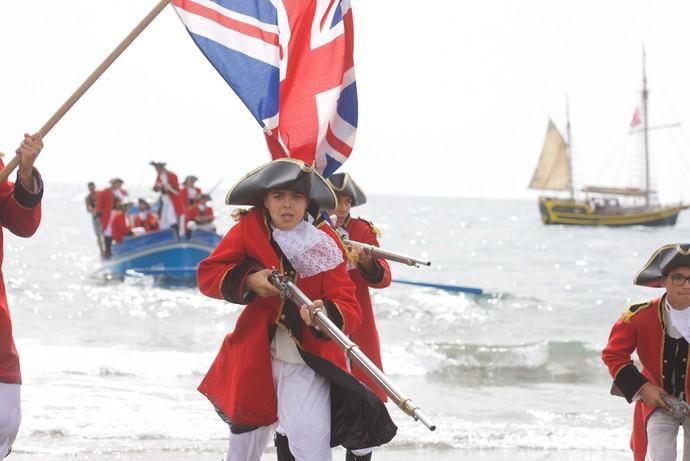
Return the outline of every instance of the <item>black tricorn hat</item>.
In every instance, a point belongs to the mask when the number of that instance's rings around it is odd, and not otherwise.
[[[150,161],[149,164],[155,167],[165,167],[167,163],[165,162]]]
[[[358,206],[366,203],[367,199],[364,192],[354,181],[348,173],[337,173],[329,177],[328,180],[330,184],[338,195],[344,195],[350,197],[352,200],[352,206]]]
[[[649,260],[636,276],[634,280],[635,285],[651,287],[663,287],[663,277],[667,275],[672,270],[678,267],[690,267],[690,244],[686,243],[666,244],[656,250]]]
[[[278,189],[293,190],[304,194],[309,197],[310,205],[322,210],[327,210],[335,208],[337,202],[336,195],[327,182],[318,172],[300,160],[289,158],[279,158],[258,168],[246,175],[228,192],[225,202],[230,205],[244,205],[263,206],[265,196],[268,191]]]

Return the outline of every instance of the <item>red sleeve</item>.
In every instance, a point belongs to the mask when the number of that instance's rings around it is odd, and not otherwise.
[[[41,208],[40,201],[43,190],[40,175],[36,174],[35,178],[38,182],[40,186],[40,190],[39,194],[34,194],[24,189],[19,181],[16,183],[5,182],[0,187],[0,218],[2,225],[16,235],[22,237],[29,237],[35,233],[40,223],[41,217]]]
[[[333,269],[323,273],[322,278],[322,300],[327,301],[333,304],[339,315],[342,320],[335,318],[339,327],[347,334],[349,334],[360,326],[362,318],[361,309],[355,295],[355,286],[347,272],[346,261],[344,261]],[[330,236],[338,245],[342,250],[342,243],[331,228],[328,225],[319,227]],[[329,318],[334,316],[329,311]]]
[[[638,331],[629,318],[627,321],[622,318],[613,325],[608,342],[602,352],[602,359],[606,365],[610,374],[614,379],[614,383],[630,403],[634,396],[647,381],[634,364],[631,356],[637,347],[638,335]]]
[[[199,213],[198,212],[198,208],[195,206],[188,208],[186,215],[186,219],[189,221],[193,220]]]
[[[162,184],[160,179],[160,175],[157,175],[153,186],[152,189],[155,191],[159,191]]]
[[[197,278],[199,290],[205,295],[214,298],[221,299],[225,299],[222,292],[223,282],[228,273],[236,268],[247,259],[247,252],[244,243],[244,223],[245,217],[241,217],[239,222],[232,227],[224,237],[212,253],[205,259],[200,262],[197,272]]]
[[[389,264],[385,259],[379,258],[375,258],[376,268],[377,270],[375,274],[368,274],[358,267],[359,272],[370,287],[379,289],[388,287],[391,283],[391,272]],[[357,238],[356,240],[373,246],[380,247],[376,234],[370,223],[360,219],[356,221],[360,230],[357,234]]]
[[[119,242],[123,239],[124,236],[129,234],[131,230],[126,223],[124,214],[120,213],[113,219],[112,228],[112,237],[114,241]]]
[[[168,183],[171,187],[177,191],[180,191],[178,179],[175,173],[168,171],[166,171],[168,182]]]

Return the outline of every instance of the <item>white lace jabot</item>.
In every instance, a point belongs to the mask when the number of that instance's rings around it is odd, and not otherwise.
[[[682,310],[676,310],[666,299],[666,304],[669,320],[672,327],[690,343],[690,307]]]
[[[292,229],[285,231],[278,229],[273,229],[272,236],[295,270],[303,277],[309,277],[334,268],[343,261],[342,252],[334,240],[324,233],[305,221],[302,221]]]

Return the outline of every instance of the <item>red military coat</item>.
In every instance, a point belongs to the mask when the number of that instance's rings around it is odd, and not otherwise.
[[[202,212],[197,204],[189,207],[186,214],[186,221],[195,221],[199,217],[214,217],[214,211],[211,207],[207,206],[205,208]]]
[[[257,297],[246,306],[237,319],[234,330],[225,337],[220,350],[212,365],[199,387],[199,391],[207,397],[234,425],[251,426],[263,426],[271,424],[277,420],[277,405],[272,374],[269,329],[282,322],[285,302],[278,297]],[[201,262],[198,268],[198,285],[201,292],[208,296],[223,299],[222,285],[238,274],[243,278],[239,285],[243,287],[247,272],[243,269],[249,261],[259,267],[283,270],[280,258],[270,241],[270,230],[263,208],[253,208],[234,225],[209,257]],[[360,325],[361,317],[360,310],[354,295],[354,287],[347,273],[345,260],[335,268],[307,278],[298,278],[296,284],[312,300],[320,299],[329,301],[335,305],[342,319],[342,330],[349,334]],[[316,338],[311,328],[305,328],[299,346],[303,351],[326,360],[346,372],[345,354],[334,342]],[[323,229],[337,241],[337,236],[325,225]]]
[[[674,364],[664,361],[664,349],[666,338],[663,312],[665,296],[648,302],[631,306],[613,326],[608,342],[602,353],[602,358],[607,366],[617,388],[621,390],[629,402],[645,382],[649,382],[663,388],[664,367],[670,367]],[[646,405],[640,400],[635,401],[631,447],[635,461],[644,461],[647,449],[646,423],[654,408]],[[631,357],[635,350],[643,369],[638,371]],[[690,394],[690,379],[685,379],[684,391],[686,396]],[[684,361],[684,378],[688,373],[688,359]]]
[[[139,227],[144,228],[146,232],[154,231],[159,229],[159,224],[156,215],[150,212],[146,212],[145,218],[143,220],[137,213],[133,219],[133,227]]]
[[[13,184],[6,181],[0,184],[0,266],[3,258],[3,239],[2,228],[4,227],[14,234],[21,237],[29,237],[37,230],[41,217],[41,207],[40,202],[43,192],[42,181],[34,169],[34,179],[40,186],[40,192],[36,194],[31,193],[22,187],[20,183]],[[0,268],[0,382],[15,384],[21,384],[21,377],[19,359],[13,339],[11,321],[4,283],[4,279]],[[4,166],[1,160],[0,166]]]
[[[159,174],[156,178],[153,189],[156,191],[165,191],[170,198],[177,216],[180,216],[184,214],[185,207],[181,193],[178,179],[176,174],[168,170],[164,170],[167,178],[167,184],[175,191],[172,192],[163,186],[163,183]]]
[[[353,268],[349,271],[350,276],[356,287],[356,296],[362,311],[362,321],[359,327],[352,332],[351,338],[360,348],[379,368],[383,370],[381,357],[379,337],[370,295],[369,288],[384,288],[389,286],[391,282],[391,274],[390,267],[387,261],[383,259],[376,259],[377,273],[370,276],[357,267]],[[349,215],[343,225],[351,240],[379,247],[377,235],[372,224],[365,220],[356,218],[352,219]],[[353,365],[352,374],[371,389],[383,401],[387,400],[386,394],[377,386],[372,383],[370,378],[357,367]]]
[[[191,205],[189,195],[189,188],[184,187],[180,190],[179,195],[185,209],[188,209]],[[202,192],[200,188],[196,187],[190,188],[195,191],[194,200],[198,199]]]
[[[114,212],[114,215],[111,224],[111,233],[113,241],[120,243],[126,235],[130,235],[131,229],[129,226],[124,212],[118,210]]]

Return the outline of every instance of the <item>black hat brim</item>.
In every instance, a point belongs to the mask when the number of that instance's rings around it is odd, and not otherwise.
[[[663,278],[672,270],[678,267],[690,267],[690,244],[667,244],[655,251],[643,268],[639,271],[634,280],[635,285],[651,287],[663,287]]]
[[[225,202],[230,205],[251,206],[263,206],[264,198],[269,191],[278,189],[293,190],[304,194],[309,197],[310,205],[322,210],[329,210],[335,208],[337,202],[336,195],[327,182],[320,174],[311,167],[306,165],[300,160],[288,158],[284,158],[275,160],[260,167],[246,175],[228,192]]]
[[[353,200],[351,206],[355,207],[366,203],[367,199],[366,195],[362,189],[355,182],[348,173],[337,173],[329,177],[328,180],[330,184],[333,188],[337,195],[344,195],[349,197]]]

